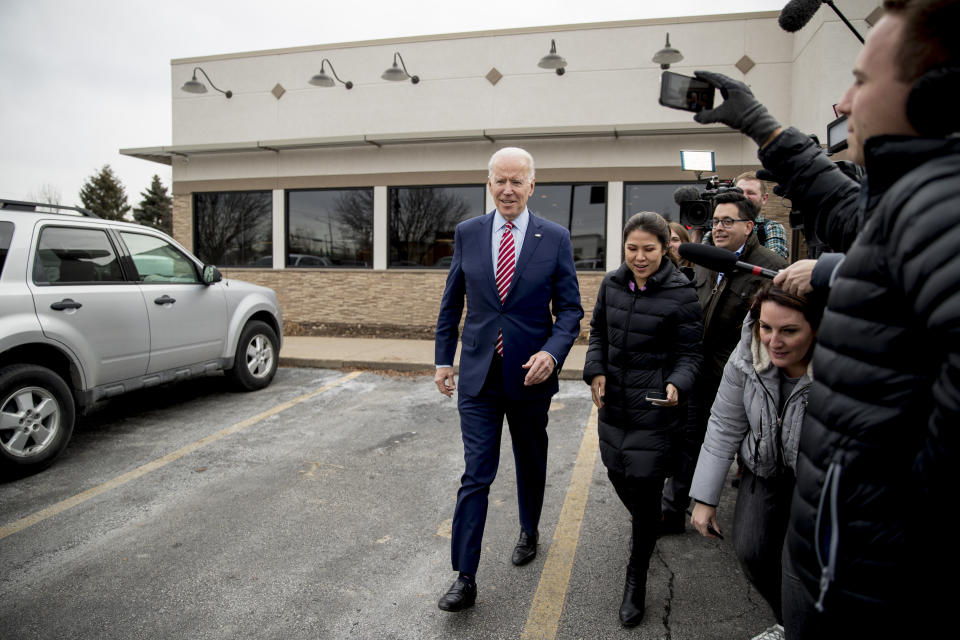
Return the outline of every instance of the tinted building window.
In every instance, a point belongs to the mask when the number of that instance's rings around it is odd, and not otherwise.
[[[533,212],[570,230],[575,264],[578,270],[603,270],[605,266],[605,240],[607,197],[607,188],[605,183],[586,184],[551,184],[536,184],[534,193],[528,202],[528,208]]]
[[[298,190],[287,192],[287,242],[286,263],[288,267],[372,267],[373,229],[373,189],[354,189]]]
[[[194,194],[194,254],[205,263],[231,267],[272,267],[272,195],[270,191],[246,191],[242,192],[211,192]]]
[[[650,211],[659,213],[670,221],[679,221],[679,207],[674,200],[673,194],[680,186],[701,186],[696,182],[647,182],[645,183],[629,183],[625,185],[624,194],[624,206],[623,219],[624,223],[633,214],[643,211]]]
[[[431,267],[448,268],[453,254],[454,230],[459,222],[484,213],[485,193],[483,186],[449,186],[445,187],[396,187],[388,189],[388,203],[390,238],[390,266],[404,268]]]

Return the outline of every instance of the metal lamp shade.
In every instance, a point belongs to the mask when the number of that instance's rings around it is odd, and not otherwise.
[[[666,69],[671,64],[677,63],[683,60],[682,54],[676,49],[670,46],[669,33],[667,33],[665,47],[657,52],[652,59],[653,62],[661,65],[661,68]]]
[[[396,62],[394,62],[391,68],[386,69],[381,76],[382,79],[390,81],[405,81],[411,77],[398,66]]]
[[[309,84],[320,87],[331,87],[335,86],[335,82],[331,77],[321,70],[321,71],[316,74],[309,80]]]
[[[202,94],[207,92],[207,87],[202,83],[197,80],[195,76],[192,79],[185,82],[181,89],[186,92],[198,94]]]
[[[556,49],[555,41],[551,39],[551,48],[549,53],[540,59],[538,66],[545,69],[563,69],[567,64],[566,60],[561,56],[557,54]]]

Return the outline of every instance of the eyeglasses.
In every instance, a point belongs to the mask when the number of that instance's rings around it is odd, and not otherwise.
[[[739,222],[750,222],[753,220],[747,219],[719,218],[712,218],[711,223],[711,227],[714,228],[721,225],[725,229],[729,229],[733,228],[734,223]]]

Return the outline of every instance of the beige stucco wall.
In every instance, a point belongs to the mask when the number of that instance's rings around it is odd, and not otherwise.
[[[694,180],[694,173],[679,170],[680,149],[715,150],[718,175],[726,179],[758,166],[754,141],[722,126],[704,127],[693,123],[689,114],[657,105],[660,69],[650,60],[667,33],[685,58],[670,70],[689,75],[696,69],[710,69],[745,81],[780,121],[826,138],[826,126],[833,118],[832,107],[849,84],[850,69],[861,46],[830,10],[823,6],[808,26],[796,34],[784,33],[777,24],[778,12],[546,27],[326,45],[175,60],[171,63],[173,145],[211,145],[385,134],[404,137],[423,132],[508,129],[534,131],[538,128],[636,125],[645,135],[545,139],[534,135],[505,142],[454,142],[273,150],[246,143],[253,151],[173,154],[174,237],[193,250],[192,195],[195,191],[274,190],[274,245],[282,247],[282,190],[296,188],[374,187],[382,205],[386,186],[484,183],[489,154],[508,143],[527,148],[536,158],[538,183],[601,181],[609,184],[607,268],[616,266],[624,182]],[[288,322],[433,327],[446,274],[440,271],[285,269],[271,269],[226,269],[226,275],[274,287]],[[215,92],[198,95],[179,90],[195,66],[202,66],[218,86],[235,92],[230,100]],[[325,57],[333,62],[340,77],[354,81],[355,88],[316,88],[307,83]],[[420,84],[385,82],[378,75],[390,64],[394,50],[402,53],[410,71],[422,77]],[[563,77],[535,66],[553,38],[569,65]],[[878,0],[848,0],[842,9],[864,35],[869,30],[863,19],[879,5]],[[580,278],[587,325],[602,273],[582,272]],[[375,265],[386,266],[385,209],[375,214]],[[772,194],[763,214],[785,223],[790,203]],[[735,65],[745,55],[756,65],[744,74]],[[494,85],[484,77],[493,67],[504,76]],[[278,99],[271,91],[279,83],[285,91]]]

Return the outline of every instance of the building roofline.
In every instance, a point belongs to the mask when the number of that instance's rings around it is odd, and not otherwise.
[[[779,15],[780,11],[761,11],[740,13],[643,19],[515,28],[401,37],[293,47],[180,58],[172,59],[170,66],[264,56],[291,54],[353,48],[448,40],[543,33],[551,33],[586,30],[694,23],[701,22],[719,22],[754,19],[776,19]]]

